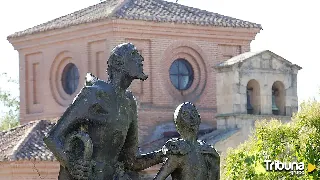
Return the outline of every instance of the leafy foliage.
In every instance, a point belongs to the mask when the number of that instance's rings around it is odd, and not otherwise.
[[[309,162],[317,167],[320,167],[319,156],[320,158],[320,102],[314,101],[308,101],[301,104],[301,108],[299,112],[294,115],[292,122],[284,124],[277,120],[266,121],[266,120],[258,122],[255,131],[248,141],[236,148],[228,151],[224,168],[225,176],[226,179],[297,179],[320,179],[320,169],[317,170],[310,173],[307,172],[307,166]],[[264,160],[278,160],[281,162],[304,162],[305,166],[305,171],[303,175],[293,175],[288,171],[266,171]]]
[[[0,87],[0,101],[1,105],[7,109],[4,113],[0,118],[0,131],[6,130],[14,127],[19,125],[19,101],[18,97],[14,97],[10,92]],[[4,73],[0,75],[1,79],[2,77],[8,83],[12,83],[17,84],[17,81],[12,79],[13,78],[8,77],[6,73]]]

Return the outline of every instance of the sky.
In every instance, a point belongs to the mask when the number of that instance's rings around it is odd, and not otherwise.
[[[263,29],[251,44],[251,51],[270,50],[295,64],[297,64],[303,68],[298,74],[298,92],[299,102],[313,98],[320,99],[320,81],[315,77],[320,77],[320,64],[318,52],[320,51],[320,29],[319,23],[320,11],[316,8],[319,7],[317,0],[296,0],[292,1],[286,0],[240,0],[179,0],[179,3],[228,16],[261,24]],[[13,1],[5,0],[0,2],[0,18],[2,26],[0,29],[0,60],[1,64],[0,69],[0,73],[5,72],[10,76],[17,79],[19,70],[19,60],[18,53],[6,39],[7,36],[15,32],[26,29],[53,19],[73,12],[100,2],[100,0],[33,0],[23,1],[25,0]],[[16,95],[20,94],[17,86],[5,86],[4,82],[0,82],[0,88],[6,88]]]

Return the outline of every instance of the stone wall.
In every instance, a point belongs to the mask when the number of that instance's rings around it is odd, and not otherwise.
[[[266,120],[276,119],[282,121],[280,122],[286,123],[291,121],[291,117],[289,116],[281,116],[263,115],[259,115],[239,114],[228,114],[224,115],[219,115],[216,117],[217,121],[217,129],[237,129],[239,130],[230,136],[224,138],[215,144],[215,149],[216,147],[217,151],[221,152],[222,156],[225,156],[226,153],[228,148],[234,148],[236,147],[247,140],[254,130],[255,124],[257,121]]]

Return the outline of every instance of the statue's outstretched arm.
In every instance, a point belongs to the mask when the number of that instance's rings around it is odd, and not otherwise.
[[[162,162],[164,156],[161,150],[145,154],[138,154],[137,156],[138,146],[138,130],[137,113],[137,109],[136,102],[132,97],[131,106],[133,110],[132,119],[132,121],[130,127],[127,134],[126,140],[119,158],[119,160],[124,162],[126,168],[135,171],[140,171]]]
[[[89,94],[92,94],[92,90],[88,87],[84,87],[77,96],[73,102],[66,110],[60,119],[58,120],[56,125],[52,128],[48,134],[44,139],[44,141],[47,146],[59,161],[63,167],[66,167],[67,160],[67,156],[65,151],[64,148],[64,141],[69,132],[76,129],[78,124],[79,124],[84,120],[86,119],[88,114],[87,112],[91,103],[89,101],[93,98],[88,97],[92,95]]]
[[[137,156],[138,146],[138,138],[137,133],[134,132],[136,128],[133,127],[136,125],[132,125],[128,133],[127,138],[125,143],[121,154],[119,158],[121,160],[120,161],[124,162],[126,169],[128,169],[134,171],[140,171],[148,168],[154,165],[158,164],[162,162],[163,155],[162,151],[156,151],[145,154],[138,154]]]

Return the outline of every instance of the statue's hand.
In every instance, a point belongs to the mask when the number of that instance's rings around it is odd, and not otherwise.
[[[76,161],[69,163],[68,168],[69,171],[72,176],[77,180],[88,180],[90,177],[92,169],[91,161],[86,161],[82,159],[78,160],[74,160]]]

